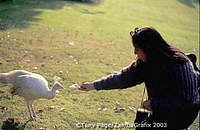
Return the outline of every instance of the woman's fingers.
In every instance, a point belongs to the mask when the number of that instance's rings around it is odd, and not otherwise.
[[[83,83],[80,87],[79,90],[87,91],[95,89],[92,83],[86,82],[87,83]]]
[[[82,85],[79,87],[79,90],[86,90],[88,88]]]

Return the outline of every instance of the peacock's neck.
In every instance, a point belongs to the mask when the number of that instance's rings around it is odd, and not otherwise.
[[[45,96],[45,98],[50,99],[54,98],[56,94],[56,90],[54,89],[52,89],[48,91],[47,92]]]

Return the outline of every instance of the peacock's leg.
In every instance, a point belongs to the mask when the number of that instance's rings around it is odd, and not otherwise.
[[[33,104],[31,104],[31,109],[34,117],[38,117],[37,116],[33,108]]]
[[[27,106],[30,116],[30,120],[34,120],[35,118],[32,113],[31,107],[31,103],[29,102],[27,102]]]

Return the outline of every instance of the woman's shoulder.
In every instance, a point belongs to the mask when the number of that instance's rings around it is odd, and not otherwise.
[[[191,72],[195,72],[196,74],[196,71],[191,61],[184,61],[180,62],[171,62],[165,65],[168,67],[165,67],[169,69],[168,70],[175,72],[185,72],[183,71]]]
[[[169,62],[165,64],[167,66],[173,68],[178,68],[186,66],[189,66],[190,65],[189,61],[171,61],[173,62]]]

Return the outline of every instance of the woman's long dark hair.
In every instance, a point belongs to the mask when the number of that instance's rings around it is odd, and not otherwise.
[[[159,62],[163,63],[170,62],[181,62],[188,61],[188,59],[184,53],[178,49],[168,44],[162,37],[159,32],[152,27],[143,27],[141,28],[135,28],[135,30],[130,32],[132,39],[133,46],[141,49],[146,53],[148,62]]]

